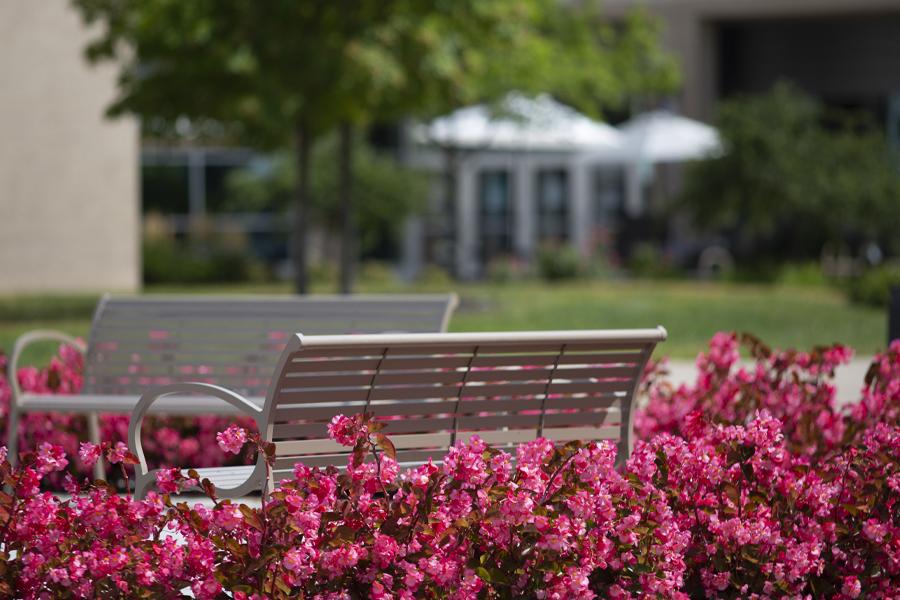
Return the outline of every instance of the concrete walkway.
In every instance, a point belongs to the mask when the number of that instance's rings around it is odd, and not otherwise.
[[[839,405],[857,401],[860,396],[860,391],[864,383],[864,377],[871,363],[872,357],[856,357],[849,364],[841,366],[836,372],[837,398]],[[693,384],[696,378],[696,367],[692,361],[676,360],[671,360],[669,364],[671,381],[676,384]]]

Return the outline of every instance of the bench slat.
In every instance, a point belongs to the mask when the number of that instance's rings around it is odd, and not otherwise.
[[[432,399],[525,396],[531,395],[587,393],[627,391],[629,380],[621,379],[617,381],[603,381],[570,383],[558,382],[520,383],[516,384],[494,383],[477,385],[469,384],[463,386],[451,385],[375,387],[371,389],[364,387],[318,390],[309,390],[302,388],[282,388],[278,393],[278,404],[322,401],[341,402],[365,401],[368,397],[372,400],[412,399]]]
[[[621,395],[611,394],[597,394],[577,397],[561,396],[544,399],[532,398],[462,400],[459,413],[498,412],[510,412],[526,410],[540,410],[542,404],[548,410],[585,409],[607,407],[619,402]],[[272,422],[281,423],[299,420],[315,420],[328,419],[338,414],[350,415],[362,412],[365,408],[365,401],[356,402],[331,402],[277,407],[272,416]],[[448,414],[455,411],[455,402],[444,402],[432,400],[385,400],[371,402],[367,411],[377,416],[390,416]]]
[[[423,383],[460,383],[464,380],[474,383],[484,382],[525,381],[536,381],[545,380],[554,373],[556,379],[621,378],[632,377],[636,367],[581,367],[569,368],[565,365],[556,369],[551,368],[503,369],[479,370],[449,369],[422,371],[399,371],[381,370],[376,374],[373,369],[359,374],[347,373],[332,375],[324,375],[317,373],[296,373],[286,374],[281,384],[289,388],[295,385],[313,388],[346,387],[375,384],[379,386],[384,385],[416,384]]]
[[[507,414],[467,415],[458,416],[458,426],[460,430],[470,430],[509,427],[537,427],[540,421],[540,414]],[[589,424],[593,425],[619,423],[621,418],[621,413],[617,406],[592,412],[584,411],[548,414],[543,418],[546,427],[564,425]],[[412,418],[384,421],[386,426],[383,432],[390,435],[401,433],[419,433],[429,431],[440,431],[452,428],[456,419],[450,415],[438,417]],[[273,429],[273,440],[307,438],[327,438],[327,421],[318,423],[308,423],[276,424]]]
[[[299,457],[315,454],[349,452],[349,449],[329,439],[284,441],[276,443],[276,456],[280,458],[289,457]],[[556,427],[544,429],[544,435],[549,439],[562,441],[581,440],[619,439],[620,427]],[[460,442],[465,442],[478,435],[487,444],[521,443],[536,439],[537,435],[537,428],[530,427],[522,429],[475,431],[459,431],[455,439]],[[422,448],[448,448],[453,437],[449,432],[419,434],[401,434],[392,436],[391,440],[397,450],[404,450]]]

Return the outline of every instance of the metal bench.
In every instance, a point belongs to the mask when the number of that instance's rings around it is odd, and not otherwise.
[[[95,312],[87,347],[63,333],[52,331],[32,331],[17,339],[7,368],[12,392],[7,443],[11,460],[16,460],[18,419],[25,412],[57,412],[87,414],[90,440],[99,442],[98,413],[131,413],[143,392],[155,386],[186,382],[201,382],[229,387],[261,406],[281,351],[296,330],[312,334],[445,331],[451,314],[457,303],[456,295],[256,296],[190,296],[102,297]],[[67,343],[85,353],[84,383],[80,394],[72,396],[27,394],[21,390],[15,375],[23,351],[32,343],[45,340]],[[240,414],[232,405],[208,398],[167,399],[154,404],[152,412],[179,415],[216,414]]]
[[[143,395],[132,416],[127,440],[139,460],[135,494],[142,498],[155,482],[155,472],[148,472],[140,440],[143,416],[158,403],[182,401],[194,393],[216,398],[253,417],[263,438],[276,444],[276,462],[268,483],[266,462],[260,457],[255,466],[198,469],[201,477],[211,479],[222,497],[238,497],[291,476],[294,463],[302,462],[310,466],[346,465],[349,450],[327,438],[327,424],[336,414],[370,413],[387,422],[384,432],[392,436],[400,464],[411,465],[433,459],[439,462],[450,446],[477,434],[489,444],[509,448],[540,436],[556,441],[605,439],[617,441],[621,461],[631,453],[632,402],[642,371],[657,342],[666,339],[666,329],[495,333],[404,334],[322,336],[292,335],[279,361],[264,404],[260,406],[232,390],[219,386],[191,383],[158,388]]]

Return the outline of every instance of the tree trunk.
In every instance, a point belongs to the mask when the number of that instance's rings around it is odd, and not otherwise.
[[[352,161],[353,127],[349,122],[345,121],[340,124],[339,166],[339,191],[341,208],[342,224],[340,267],[340,291],[343,295],[352,293],[357,248],[356,239],[356,222],[352,196]]]
[[[293,245],[294,273],[295,291],[299,294],[308,294],[307,249],[307,233],[308,229],[307,208],[309,192],[309,159],[312,142],[308,129],[302,125],[298,125],[295,129],[296,157],[296,166],[297,174],[295,194]]]

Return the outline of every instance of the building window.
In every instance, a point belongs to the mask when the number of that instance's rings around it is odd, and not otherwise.
[[[616,166],[596,168],[594,179],[594,220],[597,227],[614,228],[620,219],[625,191],[625,186],[623,168]]]
[[[554,170],[542,170],[537,173],[536,198],[537,226],[539,242],[562,242],[568,239],[569,228],[568,223],[569,197],[567,172],[561,169]]]
[[[512,254],[512,229],[513,223],[512,206],[510,190],[510,178],[508,172],[500,170],[482,171],[479,180],[479,210],[481,258],[485,264],[495,257]]]
[[[455,199],[448,196],[455,188],[455,176],[452,186],[444,173],[433,175],[433,183],[430,189],[425,221],[426,230],[425,258],[426,262],[435,264],[452,272],[454,268],[456,225]]]

